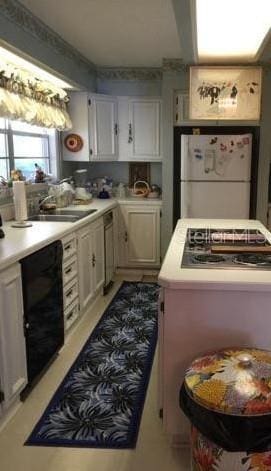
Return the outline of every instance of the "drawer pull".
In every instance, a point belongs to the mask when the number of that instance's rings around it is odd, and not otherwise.
[[[66,320],[68,320],[72,318],[74,313],[73,309],[67,316]]]
[[[66,297],[70,297],[71,296],[73,292],[73,288],[72,288],[67,292]]]
[[[70,244],[66,246],[65,247],[64,249],[65,251],[70,249],[71,248],[71,244]]]
[[[95,267],[96,263],[95,253],[94,255],[93,253],[92,258],[92,266]]]
[[[67,275],[68,274],[72,271],[72,267],[69,267],[69,268],[65,270],[65,274]]]

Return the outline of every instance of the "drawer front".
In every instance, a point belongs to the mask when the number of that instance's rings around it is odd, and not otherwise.
[[[73,324],[79,316],[79,298],[78,298],[64,311],[65,327],[65,331],[67,331]]]
[[[76,238],[75,234],[69,234],[69,235],[62,239],[63,251],[63,262],[64,262],[70,257],[76,253]]]
[[[72,280],[77,274],[77,258],[76,256],[72,256],[74,257],[68,259],[63,265],[63,284],[64,286]]]
[[[78,296],[79,291],[78,290],[78,283],[77,279],[75,280],[73,280],[64,287],[63,294],[63,301],[64,309],[70,305]]]

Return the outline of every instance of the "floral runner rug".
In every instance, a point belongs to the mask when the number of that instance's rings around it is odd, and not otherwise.
[[[105,448],[131,448],[135,447],[157,339],[157,319],[158,287],[157,283],[124,282],[109,305],[51,400],[49,404],[25,444],[30,445]]]

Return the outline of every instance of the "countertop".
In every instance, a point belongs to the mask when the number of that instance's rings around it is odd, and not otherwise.
[[[0,239],[0,268],[1,270],[24,257],[47,245],[52,242],[61,238],[77,230],[87,224],[94,221],[101,216],[107,211],[117,206],[117,201],[114,199],[108,199],[104,200],[94,199],[89,205],[73,205],[62,209],[86,210],[93,209],[97,209],[96,212],[79,220],[74,223],[68,222],[59,222],[31,221],[33,226],[25,228],[12,228],[12,221],[4,223],[3,228],[5,235],[4,239]]]
[[[56,240],[62,238],[87,224],[96,220],[106,212],[120,204],[162,205],[162,199],[132,198],[122,199],[93,199],[91,203],[87,205],[71,205],[62,209],[67,209],[82,210],[86,211],[90,209],[97,209],[96,212],[74,223],[68,222],[59,222],[31,221],[33,226],[25,228],[12,228],[12,221],[5,222],[3,226],[5,237],[0,240],[0,271],[15,262]]]
[[[160,271],[158,280],[160,285],[166,288],[173,289],[206,289],[239,290],[248,290],[252,289],[266,291],[271,289],[271,270],[243,269],[197,269],[181,268],[181,263],[185,241],[186,233],[188,228],[215,228],[220,229],[227,228],[232,229],[236,228],[245,229],[259,229],[266,237],[271,244],[271,233],[258,220],[231,220],[213,219],[209,220],[205,219],[182,219],[178,221]]]

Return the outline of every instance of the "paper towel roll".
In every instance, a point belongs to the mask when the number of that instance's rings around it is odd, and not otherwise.
[[[23,221],[27,219],[27,203],[26,199],[25,182],[21,181],[14,181],[13,184],[13,195],[15,210],[15,217],[16,221]]]

